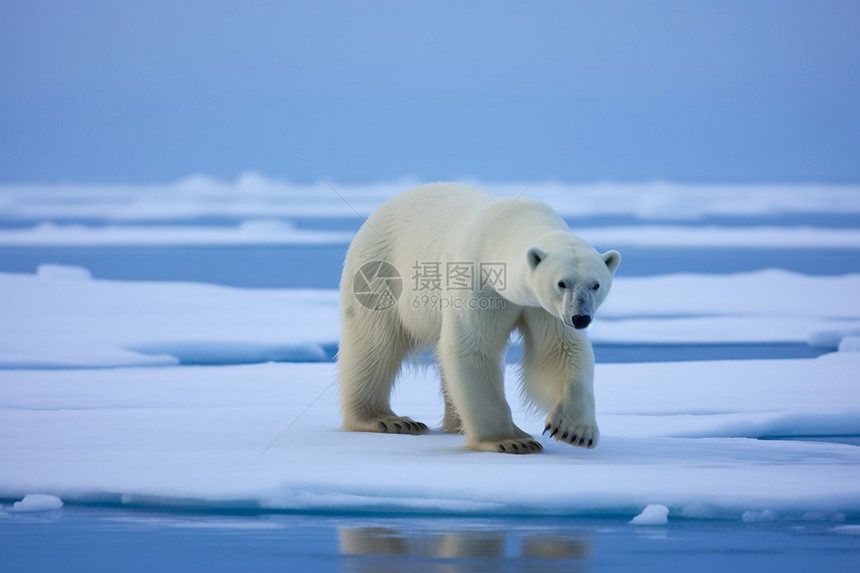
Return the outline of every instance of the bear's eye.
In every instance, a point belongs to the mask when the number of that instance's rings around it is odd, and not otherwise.
[[[562,280],[557,283],[557,284],[560,289],[564,289],[567,288],[566,282]]]
[[[595,283],[592,287],[593,292],[594,291],[596,291],[600,288],[600,284],[599,283]]]

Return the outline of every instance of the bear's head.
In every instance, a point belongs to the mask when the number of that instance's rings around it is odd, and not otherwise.
[[[548,237],[541,246],[532,246],[527,251],[526,256],[531,275],[528,282],[539,303],[545,310],[573,328],[582,329],[589,325],[594,314],[609,292],[614,274],[620,262],[621,254],[614,250],[601,254],[585,242],[565,232],[564,236]]]

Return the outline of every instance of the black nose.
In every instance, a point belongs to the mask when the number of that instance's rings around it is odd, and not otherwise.
[[[576,315],[572,316],[572,325],[577,329],[582,329],[587,327],[590,323],[592,319],[590,315]]]

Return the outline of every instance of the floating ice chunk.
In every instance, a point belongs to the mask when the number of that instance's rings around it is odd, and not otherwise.
[[[669,509],[665,505],[657,504],[649,504],[641,513],[632,519],[629,523],[635,525],[663,525],[667,524],[668,520]]]
[[[58,510],[64,505],[61,499],[53,495],[39,494],[27,494],[22,501],[15,502],[11,511],[18,512],[34,512]]]
[[[88,280],[92,278],[90,270],[84,267],[67,265],[53,264],[42,264],[37,267],[36,275],[41,278],[65,280]]]
[[[775,512],[766,509],[759,512],[755,511],[746,511],[742,516],[742,520],[747,523],[760,522],[768,522],[775,521],[777,517]]]
[[[860,352],[860,336],[846,336],[839,342],[838,349],[841,352]]]

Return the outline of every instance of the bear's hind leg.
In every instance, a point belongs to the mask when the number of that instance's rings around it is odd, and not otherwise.
[[[464,434],[463,423],[451,399],[447,383],[442,373],[442,390],[445,409],[442,426],[443,431],[454,434]]]
[[[427,426],[410,418],[396,415],[390,408],[390,394],[397,374],[410,348],[408,338],[396,322],[396,317],[376,315],[367,318],[382,320],[388,319],[389,324],[380,329],[378,324],[372,328],[352,323],[353,319],[344,322],[337,363],[341,397],[341,407],[345,430],[356,431],[408,434],[420,434],[427,431]],[[384,313],[388,311],[366,311]]]

